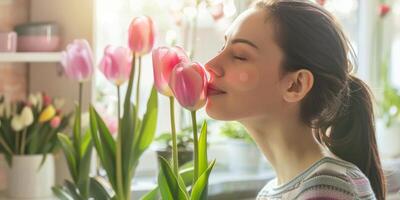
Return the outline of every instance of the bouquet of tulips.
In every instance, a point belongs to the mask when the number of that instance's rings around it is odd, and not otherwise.
[[[206,102],[207,80],[206,74],[204,68],[201,64],[195,62],[191,62],[183,49],[177,46],[175,47],[160,47],[154,50],[152,54],[155,85],[158,91],[170,99],[170,112],[172,140],[172,163],[161,157],[161,171],[158,178],[158,187],[150,192],[141,199],[145,200],[156,199],[159,190],[163,200],[200,200],[207,199],[208,178],[215,164],[215,160],[209,164],[207,157],[207,123],[204,122],[200,132],[200,137],[198,134],[196,115],[196,111],[204,106]],[[194,153],[194,160],[193,169],[186,169],[179,172],[178,159],[177,137],[175,128],[174,103],[176,97],[181,106],[190,111],[192,118]],[[186,186],[191,186],[190,192],[186,191]]]
[[[63,99],[53,99],[49,96],[43,93],[38,93],[36,94],[30,94],[28,100],[24,101],[19,101],[11,103],[6,101],[4,97],[0,97],[0,144],[1,150],[5,155],[10,166],[12,163],[12,155],[28,155],[41,154],[45,155],[54,151],[57,146],[57,133],[67,127],[70,115],[64,115],[61,110],[63,103]]]

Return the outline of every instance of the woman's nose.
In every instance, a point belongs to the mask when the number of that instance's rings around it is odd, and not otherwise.
[[[216,57],[212,59],[205,64],[205,68],[212,78],[214,76],[218,77],[222,77],[224,74],[224,72],[222,68],[219,63],[216,62]]]

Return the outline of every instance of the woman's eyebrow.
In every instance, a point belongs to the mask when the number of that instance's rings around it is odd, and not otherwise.
[[[246,44],[256,49],[257,50],[259,50],[258,46],[256,45],[252,42],[246,39],[238,38],[234,39],[231,41],[231,44],[242,43]]]

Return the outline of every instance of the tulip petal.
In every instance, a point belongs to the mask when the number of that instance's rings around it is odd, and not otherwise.
[[[205,93],[206,89],[205,73],[203,69],[200,64],[196,63],[189,64],[187,63],[181,63],[176,66],[172,72],[169,83],[175,97],[182,106],[189,110],[194,111],[204,106],[206,97]]]

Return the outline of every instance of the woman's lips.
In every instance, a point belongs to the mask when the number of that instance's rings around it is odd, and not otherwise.
[[[213,84],[211,83],[209,83],[207,89],[207,95],[210,96],[225,94],[226,92],[220,89]]]

